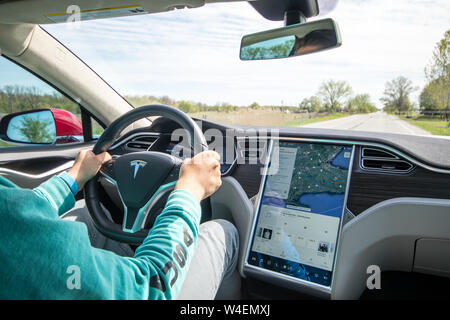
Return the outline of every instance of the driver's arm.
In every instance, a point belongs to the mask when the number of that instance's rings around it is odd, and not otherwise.
[[[221,186],[220,157],[217,152],[210,151],[200,153],[191,159],[186,159],[181,167],[180,176],[174,191],[170,196],[163,212],[158,216],[153,227],[141,246],[137,248],[134,258],[129,260],[132,265],[121,271],[132,277],[135,287],[128,292],[147,299],[171,299],[176,298],[182,286],[195,250],[201,214],[200,201],[214,193]],[[126,283],[116,277],[117,285]],[[118,298],[123,298],[120,292],[116,292]],[[135,266],[140,268],[136,271]]]
[[[111,156],[106,151],[96,156],[91,150],[81,150],[78,155],[72,168],[67,171],[66,176],[55,176],[43,183],[38,187],[33,190],[36,195],[41,198],[46,200],[53,210],[45,210],[44,214],[52,215],[56,212],[58,215],[62,215],[73,207],[75,203],[74,197],[76,192],[72,189],[81,190],[86,182],[96,175],[102,164],[111,159]]]
[[[176,298],[181,288],[193,257],[196,245],[201,214],[200,201],[215,192],[221,186],[220,157],[216,152],[206,151],[184,161],[180,171],[180,177],[163,211],[158,217],[144,242],[137,249],[134,257],[128,258],[119,256],[111,252],[87,246],[86,240],[80,241],[78,248],[72,247],[68,248],[71,261],[75,262],[80,261],[80,270],[82,278],[81,288],[79,292],[75,291],[61,290],[65,297],[78,296],[83,298],[122,299],[172,299]]]
[[[77,298],[86,299],[173,299],[177,297],[189,268],[195,250],[201,214],[200,201],[215,192],[221,186],[220,157],[216,152],[207,151],[183,162],[175,189],[170,196],[163,211],[158,217],[145,240],[136,250],[134,257],[122,257],[112,252],[91,247],[84,224],[61,220],[53,230],[58,234],[54,239],[62,237],[56,229],[66,228],[66,242],[53,245],[39,254],[46,256],[52,255],[51,270],[56,269],[50,279],[45,279],[47,270],[39,275],[44,281],[40,284],[45,293],[43,297],[67,299]],[[91,176],[95,175],[101,162],[94,162],[92,154],[87,153],[76,160],[79,165],[77,171],[69,171],[82,185]],[[65,271],[73,265],[80,272],[79,287],[65,286],[73,279]],[[92,166],[92,171],[84,176],[86,166]],[[50,233],[47,237],[53,237]]]
[[[157,218],[153,227],[144,241],[137,249],[134,257],[122,257],[112,252],[91,247],[86,225],[82,223],[59,219],[58,215],[72,207],[75,201],[72,192],[62,179],[55,176],[34,190],[19,188],[0,176],[0,210],[3,219],[0,225],[1,255],[9,257],[0,270],[0,299],[172,299],[177,297],[185,278],[195,249],[201,212],[199,201],[213,193],[221,185],[219,155],[211,150],[184,161],[175,191],[171,194],[164,210]],[[98,159],[89,151],[83,151],[77,159],[74,171],[69,170],[81,186],[91,177],[95,175],[103,159]]]

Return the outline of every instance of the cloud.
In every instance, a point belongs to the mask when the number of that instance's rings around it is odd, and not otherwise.
[[[435,43],[440,40],[448,26],[448,15],[450,4],[449,0],[396,0],[352,0],[340,1],[334,10],[323,16],[335,19],[339,24],[344,44],[340,48],[297,58],[269,61],[240,61],[238,56],[241,37],[246,34],[281,27],[283,23],[265,20],[247,2],[209,4],[202,7],[141,16],[82,22],[80,29],[73,29],[64,24],[43,26],[52,34],[73,51],[97,72],[121,94],[141,94],[168,95],[177,99],[189,99],[213,104],[217,102],[228,102],[240,105],[247,105],[255,101],[261,104],[275,104],[296,105],[304,98],[315,94],[321,82],[327,79],[347,80],[357,93],[367,92],[378,105],[386,82],[400,75],[408,77],[417,85],[424,86],[424,68],[430,60]],[[321,7],[332,9],[332,3]]]

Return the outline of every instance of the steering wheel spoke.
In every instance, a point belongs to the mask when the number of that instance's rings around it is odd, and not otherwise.
[[[117,185],[117,184],[114,171],[114,164],[116,160],[119,156],[113,156],[112,159],[103,164],[99,171],[99,175],[103,177],[114,184]]]
[[[129,208],[122,202],[124,205],[124,218],[122,228],[123,232],[134,233],[144,228],[148,217],[151,211],[157,202],[168,193],[172,191],[175,187],[177,181],[173,181],[166,184],[161,185],[149,200],[144,206],[138,209],[134,208]]]

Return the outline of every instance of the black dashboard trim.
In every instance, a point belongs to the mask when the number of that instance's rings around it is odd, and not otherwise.
[[[220,130],[233,129],[237,131],[256,130],[256,135],[260,131],[266,131],[272,129],[277,129],[280,137],[307,138],[333,140],[355,141],[359,144],[372,143],[392,148],[410,157],[427,166],[448,171],[450,174],[450,137],[438,136],[426,136],[377,132],[314,128],[294,127],[262,127],[242,126],[228,125],[208,120],[203,120],[203,127],[211,127],[216,126]]]

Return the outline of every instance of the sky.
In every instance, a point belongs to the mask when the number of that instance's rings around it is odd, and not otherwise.
[[[261,61],[240,61],[239,50],[242,35],[282,27],[284,22],[266,20],[246,2],[208,4],[199,8],[178,10],[162,13],[82,22],[75,28],[70,24],[58,24],[42,26],[76,54],[122,95],[141,95],[168,96],[177,100],[189,100],[211,104],[227,102],[236,105],[248,105],[254,102],[264,105],[298,105],[303,99],[316,94],[321,83],[328,79],[348,81],[355,93],[369,93],[374,103],[381,109],[381,98],[386,82],[402,75],[412,80],[415,86],[423,87],[425,83],[424,68],[429,62],[435,45],[449,28],[450,0],[340,0],[332,11],[311,19],[332,18],[339,24],[343,45],[338,48],[304,56],[286,59]],[[414,102],[421,90],[417,90],[411,97]],[[0,86],[6,80],[0,80]]]

